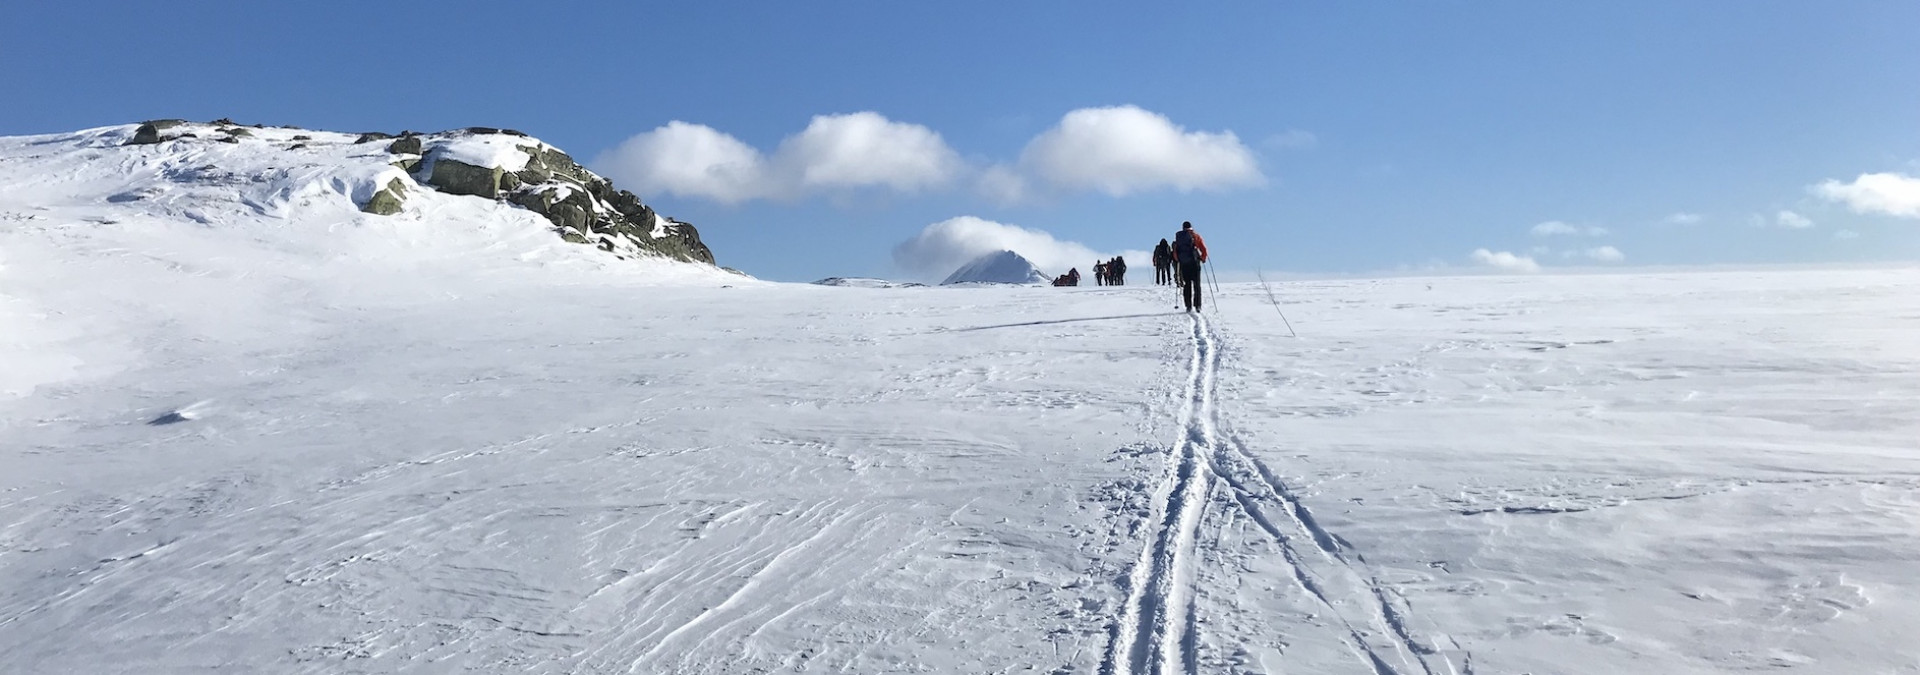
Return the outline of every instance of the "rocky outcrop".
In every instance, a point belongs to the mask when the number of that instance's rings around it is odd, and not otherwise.
[[[713,256],[692,225],[660,216],[630,192],[616,189],[610,181],[586,169],[562,151],[533,140],[518,131],[476,127],[460,131],[415,138],[415,143],[403,145],[407,137],[390,144],[389,151],[403,156],[416,149],[426,160],[413,171],[417,179],[446,193],[505,200],[546,217],[568,241],[591,244],[619,254],[654,254],[685,261],[715,263]],[[523,155],[502,160],[493,166],[481,166],[449,156],[462,139],[470,140],[477,136],[512,137],[508,144]]]
[[[405,131],[396,134],[370,132],[334,136],[337,140],[326,140],[326,134],[287,134],[278,130],[298,127],[279,127],[258,133],[227,118],[199,124],[173,118],[143,122],[125,145],[146,145],[185,139],[232,144],[270,142],[294,150],[345,142],[349,137],[355,145],[386,142],[387,162],[408,175],[389,180],[358,206],[364,212],[383,216],[403,212],[409,189],[423,184],[448,194],[477,197],[509,203],[541,215],[553,225],[557,235],[568,241],[591,245],[627,257],[656,256],[715,265],[715,258],[693,225],[659,215],[634,195],[580,165],[568,154],[514,129],[478,127],[428,134]]]

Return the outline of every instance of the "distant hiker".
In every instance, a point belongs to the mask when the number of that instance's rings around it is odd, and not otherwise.
[[[1182,228],[1174,237],[1172,245],[1183,303],[1187,311],[1199,311],[1202,304],[1201,267],[1208,259],[1208,252],[1203,240],[1193,228],[1190,222],[1183,222]]]
[[[1081,276],[1076,267],[1070,269],[1067,275],[1069,279],[1068,286],[1077,286]]]
[[[1168,240],[1163,238],[1153,251],[1152,260],[1156,274],[1155,281],[1156,285],[1166,285],[1172,283],[1172,251]]]
[[[1120,256],[1116,256],[1109,264],[1109,272],[1111,285],[1124,285],[1124,278],[1127,268],[1124,258]]]
[[[1107,285],[1107,276],[1108,272],[1107,263],[1096,261],[1093,267],[1097,286]]]

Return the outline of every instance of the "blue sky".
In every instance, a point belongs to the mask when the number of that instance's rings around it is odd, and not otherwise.
[[[1233,3],[1195,9],[1148,2],[518,3],[23,3],[0,26],[1,135],[48,133],[169,116],[352,131],[497,126],[521,129],[571,152],[668,215],[696,224],[722,263],[768,279],[799,281],[846,275],[936,279],[985,247],[1017,246],[1052,274],[1066,261],[1145,249],[1189,219],[1206,234],[1222,270],[1334,274],[1416,269],[1519,271],[1568,267],[1846,262],[1920,259],[1920,2],[1527,2]]]

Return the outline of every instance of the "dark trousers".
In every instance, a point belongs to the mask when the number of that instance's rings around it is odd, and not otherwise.
[[[1201,267],[1199,263],[1181,263],[1176,266],[1183,303],[1186,309],[1192,311],[1197,311],[1201,309],[1202,302]]]

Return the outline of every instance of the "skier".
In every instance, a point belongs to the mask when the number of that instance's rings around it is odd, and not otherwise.
[[[1208,261],[1208,252],[1203,240],[1193,228],[1190,222],[1183,222],[1181,230],[1175,234],[1172,245],[1183,303],[1187,311],[1200,311],[1202,303],[1201,265]]]
[[[1155,285],[1166,285],[1172,283],[1172,252],[1168,240],[1163,238],[1153,251],[1152,259],[1156,275]]]

